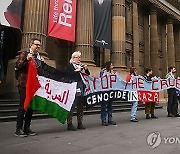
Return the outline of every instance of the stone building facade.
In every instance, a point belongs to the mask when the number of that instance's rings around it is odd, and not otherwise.
[[[139,74],[144,75],[144,69],[147,67],[152,67],[155,75],[163,78],[167,72],[167,68],[172,65],[177,67],[177,76],[180,76],[180,0],[112,0],[112,52],[107,49],[93,48],[93,0],[77,0],[77,13],[76,36],[76,42],[74,43],[50,37],[47,36],[48,9],[49,5],[49,0],[26,0],[24,4],[24,8],[21,40],[18,41],[21,46],[20,52],[28,49],[29,40],[33,37],[41,39],[42,43],[41,54],[45,57],[49,64],[59,69],[64,69],[69,61],[71,53],[76,50],[82,51],[82,62],[87,64],[90,68],[91,74],[97,76],[101,65],[105,62],[111,60],[113,63],[115,71],[119,71],[124,78],[127,74],[130,67],[133,66],[137,68]],[[3,93],[13,93],[17,92],[15,85],[15,81],[13,78],[13,68],[15,59],[11,59],[8,64],[6,78],[2,86],[4,87]]]

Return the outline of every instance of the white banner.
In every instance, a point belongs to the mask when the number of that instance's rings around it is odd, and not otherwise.
[[[93,77],[82,73],[81,76],[83,81],[86,86],[84,94],[87,98],[87,103],[89,104],[93,104],[98,103],[102,101],[106,101],[110,99],[114,100],[118,99],[122,101],[129,101],[154,102],[158,102],[159,100],[159,92],[170,88],[175,88],[179,90],[180,90],[180,78],[176,79],[170,79],[172,78],[164,79],[163,79],[155,77],[151,81],[147,81],[143,76],[134,76],[130,82],[125,81],[120,77],[119,73],[107,73],[103,76],[98,78]]]
[[[172,78],[164,79],[163,79],[155,77],[151,80],[153,81],[148,81],[142,76],[134,76],[131,81],[127,83],[127,82],[122,79],[119,74],[120,73],[108,73],[103,76],[98,78],[97,78],[90,76],[89,76],[85,74],[81,74],[81,76],[85,85],[86,85],[85,94],[86,95],[90,94],[91,93],[102,91],[116,90],[129,91],[146,91],[157,92],[171,88],[175,88],[179,90],[180,90],[180,78],[176,79],[170,79]]]
[[[44,98],[59,105],[61,107],[68,111],[70,111],[72,105],[74,101],[76,92],[76,87],[77,83],[76,82],[70,83],[57,82],[57,81],[47,78],[40,76],[38,76],[38,79],[41,86],[37,91],[35,94],[36,95]]]

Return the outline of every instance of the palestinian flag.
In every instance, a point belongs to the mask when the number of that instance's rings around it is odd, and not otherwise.
[[[36,65],[33,59],[29,63],[28,76],[26,86],[26,97],[24,105],[24,109],[27,110],[27,108],[31,108],[33,110],[38,110],[51,116],[55,118],[59,121],[64,124],[67,118],[70,111],[75,98],[76,88],[76,82],[70,83],[64,83],[56,80],[59,72],[55,69],[45,64],[40,68],[36,69]],[[59,77],[61,76],[62,78],[62,71],[60,75],[59,73]],[[42,74],[47,74],[43,77]],[[68,74],[64,74],[65,77]]]

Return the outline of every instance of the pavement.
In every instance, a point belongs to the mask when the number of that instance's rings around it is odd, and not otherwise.
[[[66,130],[66,125],[60,124],[57,120],[52,118],[46,119],[32,120],[32,129],[39,134],[36,136],[30,136],[23,138],[15,137],[14,135],[16,122],[6,122],[0,123],[0,154],[153,154],[180,154],[180,118],[173,118],[167,117],[166,106],[164,106],[163,109],[156,109],[156,115],[160,118],[156,119],[145,119],[144,111],[138,111],[137,113],[138,123],[132,122],[129,121],[130,112],[125,112],[113,113],[114,120],[116,121],[117,125],[113,126],[101,126],[100,118],[100,114],[92,115],[84,115],[84,124],[87,128],[85,130],[69,131]],[[73,120],[75,127],[77,125],[75,116]]]

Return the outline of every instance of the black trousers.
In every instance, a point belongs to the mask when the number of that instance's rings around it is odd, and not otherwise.
[[[76,105],[77,107],[77,121],[78,123],[82,123],[83,119],[83,108],[84,100],[85,100],[83,96],[80,96],[76,97],[71,109],[71,110],[67,119],[67,124],[72,124],[73,112]]]
[[[173,114],[174,115],[178,114],[178,105],[177,98],[176,89],[175,88],[171,88],[167,90],[168,92],[168,103],[167,108],[168,114]]]
[[[16,129],[23,129],[25,130],[29,128],[30,127],[33,111],[31,109],[27,109],[27,113],[24,109],[24,103],[26,95],[26,88],[24,87],[19,86],[18,88],[20,97],[20,101],[18,110],[17,119]]]

